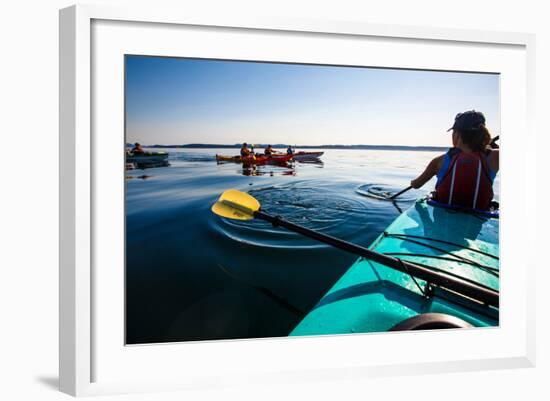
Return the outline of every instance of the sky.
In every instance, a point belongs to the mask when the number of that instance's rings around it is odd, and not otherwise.
[[[139,142],[144,145],[163,144],[168,145],[198,143],[221,144],[249,143],[305,145],[352,144],[426,146],[450,146],[451,138],[446,131],[453,123],[456,113],[473,109],[484,112],[486,124],[493,135],[498,135],[500,128],[499,99],[499,75],[490,74],[386,69],[358,67],[292,64],[138,56],[126,56],[125,100],[126,104],[126,143]]]

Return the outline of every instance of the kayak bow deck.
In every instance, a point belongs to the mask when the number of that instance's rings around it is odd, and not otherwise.
[[[428,313],[438,313],[455,317],[474,326],[498,326],[498,308],[486,305],[444,288],[429,285],[424,281],[381,264],[360,257],[347,271],[290,334],[290,336],[377,332],[386,331],[407,319]],[[496,291],[499,291],[499,220],[432,206],[425,200],[419,200],[408,210],[400,215],[371,245],[369,249],[438,271],[449,273]]]

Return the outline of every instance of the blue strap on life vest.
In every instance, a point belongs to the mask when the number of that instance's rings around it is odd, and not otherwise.
[[[451,148],[444,154],[443,164],[440,170],[438,171],[437,176],[436,188],[439,186],[443,179],[446,175],[449,169],[452,160],[454,156],[460,153],[460,149],[456,148]]]

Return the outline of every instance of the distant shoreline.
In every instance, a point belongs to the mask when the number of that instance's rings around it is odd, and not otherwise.
[[[388,145],[345,145],[335,144],[333,145],[296,145],[291,147],[298,149],[327,149],[350,150],[399,150],[422,151],[444,151],[448,149],[448,147],[429,146],[410,146]],[[147,148],[199,149],[211,149],[216,148],[237,149],[241,148],[241,144],[235,144],[231,145],[225,144],[195,144],[167,145],[156,144],[154,145],[141,145]],[[287,148],[288,145],[282,144],[273,144],[273,148]],[[265,148],[267,144],[255,144],[253,148]],[[127,147],[132,147],[134,144],[127,144]]]

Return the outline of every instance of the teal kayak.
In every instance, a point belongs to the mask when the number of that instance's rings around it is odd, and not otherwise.
[[[498,307],[488,305],[443,287],[433,285],[410,275],[360,257],[342,276],[293,330],[289,336],[381,332],[391,330],[401,330],[462,327],[480,327],[499,326],[499,312]],[[488,215],[468,213],[434,205],[425,199],[418,201],[409,209],[403,213],[370,245],[369,249],[384,254],[439,272],[443,272],[494,290],[499,291],[499,218]]]

